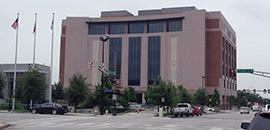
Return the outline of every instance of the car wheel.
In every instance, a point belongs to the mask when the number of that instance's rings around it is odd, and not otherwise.
[[[194,113],[192,113],[191,115],[193,118],[194,114]]]
[[[242,114],[242,112],[239,113]]]
[[[199,116],[199,114],[196,115]]]
[[[189,117],[189,113],[188,114],[187,112],[186,117]]]
[[[183,114],[181,114],[181,117],[183,117]]]
[[[175,114],[175,117],[178,117],[178,114]]]
[[[36,114],[37,113],[36,109],[34,109],[30,112],[32,112],[32,114]]]
[[[52,113],[54,115],[58,114],[57,113],[57,110],[53,110]]]

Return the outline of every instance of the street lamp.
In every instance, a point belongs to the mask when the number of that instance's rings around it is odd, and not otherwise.
[[[207,78],[205,77],[207,76],[202,76],[202,90],[204,88],[203,81],[203,79]]]
[[[102,79],[101,94],[101,105],[100,114],[103,115],[103,107],[104,109],[103,102],[103,98],[104,92],[103,87],[104,83],[103,78],[104,80],[104,73],[102,70]],[[102,41],[102,68],[104,71],[104,42],[105,42],[109,39],[109,35],[105,35],[107,36],[105,38],[101,37],[100,36],[100,40]]]

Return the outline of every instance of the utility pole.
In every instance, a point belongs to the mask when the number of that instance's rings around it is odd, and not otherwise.
[[[100,39],[102,42],[102,69],[101,67],[102,71],[102,77],[101,92],[101,104],[100,102],[101,105],[100,114],[103,115],[103,111],[104,107],[103,103],[104,91],[103,86],[104,88],[103,84],[104,86],[104,42],[106,42],[109,38],[108,34],[106,37],[107,38],[100,37]]]

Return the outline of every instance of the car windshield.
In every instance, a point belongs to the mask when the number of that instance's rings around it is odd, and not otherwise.
[[[183,105],[178,105],[178,107],[188,107],[188,105],[187,105],[181,104]]]
[[[255,118],[250,125],[249,129],[252,130],[261,130],[266,128],[270,128],[270,122],[269,124],[270,120],[270,113],[263,113],[261,114],[256,117]]]

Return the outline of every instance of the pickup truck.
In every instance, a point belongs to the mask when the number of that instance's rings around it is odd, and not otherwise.
[[[176,118],[178,115],[181,115],[181,118],[183,115],[187,115],[185,116],[187,117],[191,116],[189,115],[194,116],[193,109],[189,103],[178,103],[177,105],[173,110],[173,112]]]

